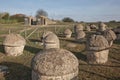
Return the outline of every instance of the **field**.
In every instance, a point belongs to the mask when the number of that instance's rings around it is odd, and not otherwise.
[[[0,65],[5,65],[9,67],[9,74],[8,74],[3,77],[4,76],[0,76],[0,80],[31,80],[31,60],[35,54],[39,52],[39,51],[43,49],[43,48],[39,43],[41,35],[44,30],[48,30],[52,31],[58,35],[60,40],[60,44],[61,48],[67,49],[68,50],[72,52],[79,60],[79,76],[78,74],[79,80],[120,80],[120,41],[114,41],[114,43],[112,47],[110,49],[109,55],[109,59],[107,63],[106,64],[98,65],[91,65],[87,63],[85,47],[85,42],[80,43],[76,42],[74,38],[74,34],[73,34],[71,39],[65,39],[63,36],[63,31],[67,28],[71,28],[69,29],[73,30],[73,24],[55,25],[50,25],[45,27],[43,26],[32,26],[32,27],[21,25],[23,24],[16,24],[12,25],[4,24],[6,25],[0,24]],[[9,34],[10,33],[20,33],[22,36],[26,38],[27,43],[24,50],[24,54],[20,56],[16,57],[6,56],[4,51],[4,47],[3,47],[2,43],[4,39],[5,35]],[[120,25],[120,23],[107,23],[111,28],[116,27]],[[78,45],[74,48],[68,47],[67,45],[73,43],[71,44],[76,44]],[[31,34],[34,30],[36,32],[32,34]],[[86,32],[88,34],[92,32]]]

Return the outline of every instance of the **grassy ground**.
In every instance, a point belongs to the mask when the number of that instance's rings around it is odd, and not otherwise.
[[[62,32],[63,34],[64,28],[65,30],[67,26],[68,27],[72,30],[73,30],[73,26],[72,25],[66,26],[68,25],[61,25],[62,27],[55,25],[52,28],[52,25],[47,27],[41,27],[33,34],[29,37],[28,38],[27,43],[24,50],[24,54],[20,56],[16,57],[6,56],[4,51],[4,47],[2,45],[3,39],[4,41],[4,36],[1,36],[1,35],[8,34],[8,30],[11,29],[12,32],[15,33],[19,33],[21,30],[26,29],[25,26],[19,25],[0,25],[0,59],[0,65],[5,65],[9,67],[9,69],[10,73],[7,75],[3,77],[1,75],[0,80],[31,80],[31,60],[33,56],[41,50],[44,48],[41,46],[40,46],[39,42],[41,34],[44,30],[50,30],[54,32],[59,36],[61,49],[62,48],[69,50],[79,59],[79,76],[78,74],[79,80],[120,80],[120,41],[115,41],[111,49],[110,50],[109,56],[109,60],[106,64],[98,65],[93,65],[87,64],[86,54],[85,49],[85,42],[79,43],[75,41],[73,37],[70,39],[66,39],[62,37]],[[23,36],[28,36],[34,29],[35,31],[35,27],[33,28],[32,28],[28,31],[26,31],[26,35],[24,32],[20,34]],[[73,43],[78,45],[74,48],[67,47],[66,45],[70,43]],[[74,34],[73,35],[74,37]]]

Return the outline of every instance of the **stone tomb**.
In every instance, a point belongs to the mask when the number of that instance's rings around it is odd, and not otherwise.
[[[70,29],[66,29],[64,32],[65,37],[67,38],[71,38],[72,32]]]
[[[60,48],[59,40],[57,36],[57,34],[56,36],[53,32],[49,31],[45,31],[44,33],[43,31],[42,40],[44,48],[45,49],[56,48]]]
[[[10,34],[8,35],[7,35],[3,43],[4,47],[5,53],[10,56],[18,56],[22,54],[23,54],[23,52],[26,42],[24,38],[18,34]]]
[[[78,73],[78,64],[79,66],[78,60],[71,52],[64,49],[47,49],[47,50],[39,52],[40,53],[36,54],[32,60],[32,80],[72,80],[72,79],[76,80],[78,79],[74,79],[77,77]]]
[[[104,36],[100,35],[92,35],[88,37],[86,46],[87,52],[87,57],[88,63],[93,64],[102,64],[107,62],[108,60],[109,49],[107,48],[109,48],[109,44],[107,40],[106,40]]]

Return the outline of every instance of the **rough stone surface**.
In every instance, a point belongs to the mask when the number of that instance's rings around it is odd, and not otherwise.
[[[113,30],[116,34],[120,34],[120,26],[118,26],[118,27],[113,29]]]
[[[93,51],[88,51],[87,56],[88,62],[92,64],[103,64],[107,62],[108,60],[108,58],[109,50],[105,50],[97,52]]]
[[[3,43],[3,45],[4,45],[8,46],[6,45],[11,46],[21,46],[22,44],[22,46],[26,44],[26,41],[25,40],[21,35],[17,34],[8,34],[5,39]]]
[[[66,38],[71,38],[72,31],[70,29],[66,29],[64,32]]]
[[[8,67],[6,66],[0,65],[0,75],[4,75],[3,76],[7,74],[8,73],[9,73]]]
[[[90,28],[93,29],[97,29],[96,25],[92,24],[90,24]]]
[[[103,31],[107,29],[107,25],[101,22],[100,24],[99,22],[98,31]]]
[[[43,33],[42,38],[44,49],[56,48],[60,48],[59,41],[58,36],[57,38],[57,34],[56,36],[53,32],[49,31],[47,31]]]
[[[73,48],[77,47],[77,44],[73,43],[68,43],[67,45],[66,43],[66,47]]]
[[[49,50],[42,51],[35,55],[35,56],[32,60],[32,71],[33,69],[32,74],[32,80],[70,80],[77,76],[78,74],[78,66],[79,64],[77,58],[70,52],[66,50],[62,49],[47,49]]]
[[[116,28],[112,29],[115,33],[117,36],[117,40],[120,40],[120,26],[119,26]]]
[[[85,32],[80,30],[80,32],[79,30],[76,34],[76,40],[79,40],[85,38],[86,35]]]
[[[113,39],[114,41],[117,37],[115,33],[111,30],[105,30],[103,33],[103,35],[107,40],[110,46],[112,46],[113,42]]]
[[[84,29],[82,24],[78,24],[74,26],[74,32],[76,33],[81,30],[83,31],[83,29]]]
[[[24,47],[26,43],[25,39],[21,36],[18,34],[10,34],[8,35],[7,35],[3,43],[5,52],[9,57],[9,55],[12,56],[18,56],[22,54],[23,54]]]
[[[108,59],[109,49],[108,50],[109,46],[108,41],[105,39],[106,38],[101,35],[91,35],[87,40],[87,46],[86,44],[87,50],[87,59],[89,63],[95,64],[96,63],[101,64],[106,63]]]
[[[91,30],[90,26],[86,26],[86,31],[91,31]]]
[[[96,51],[103,50],[107,48],[109,48],[109,46],[108,42],[105,38],[104,36],[100,35],[90,35],[92,36],[88,37],[87,42],[87,50],[92,50]]]

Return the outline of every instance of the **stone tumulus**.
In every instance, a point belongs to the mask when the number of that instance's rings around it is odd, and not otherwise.
[[[86,35],[84,31],[80,30],[78,31],[77,32],[75,38],[77,40],[83,40],[81,39],[85,38]]]
[[[78,24],[74,26],[74,30],[75,34],[79,31],[81,30],[82,32],[84,28],[82,24]]]
[[[21,36],[18,34],[11,34],[7,35],[3,43],[5,52],[7,55],[14,56],[18,56],[22,54],[23,54],[24,47],[26,43],[25,39]]]
[[[98,31],[100,31],[101,32],[106,30],[107,29],[107,25],[102,22],[100,22],[98,26]]]
[[[57,34],[56,36],[53,32],[49,31],[45,31],[42,36],[42,40],[44,48],[45,49],[56,48],[60,48],[59,41],[58,36],[57,38]]]
[[[103,35],[107,40],[109,44],[109,46],[112,46],[113,42],[117,37],[116,35],[112,30],[108,29],[104,31],[103,34]]]
[[[78,61],[77,59],[71,52],[64,49],[59,49],[55,48],[57,49],[53,48],[55,49],[48,49],[44,51],[42,51],[35,55],[33,59],[32,60],[32,71],[33,69],[32,74],[32,80],[71,80],[77,76],[78,74]]]
[[[100,35],[90,35],[92,36],[88,37],[86,46],[87,50],[87,58],[89,63],[94,64],[102,64],[107,62],[108,60],[109,49],[107,48],[109,48],[109,44],[107,40],[106,40],[104,36]]]
[[[70,29],[66,29],[64,32],[65,37],[67,38],[71,38],[72,32]]]

